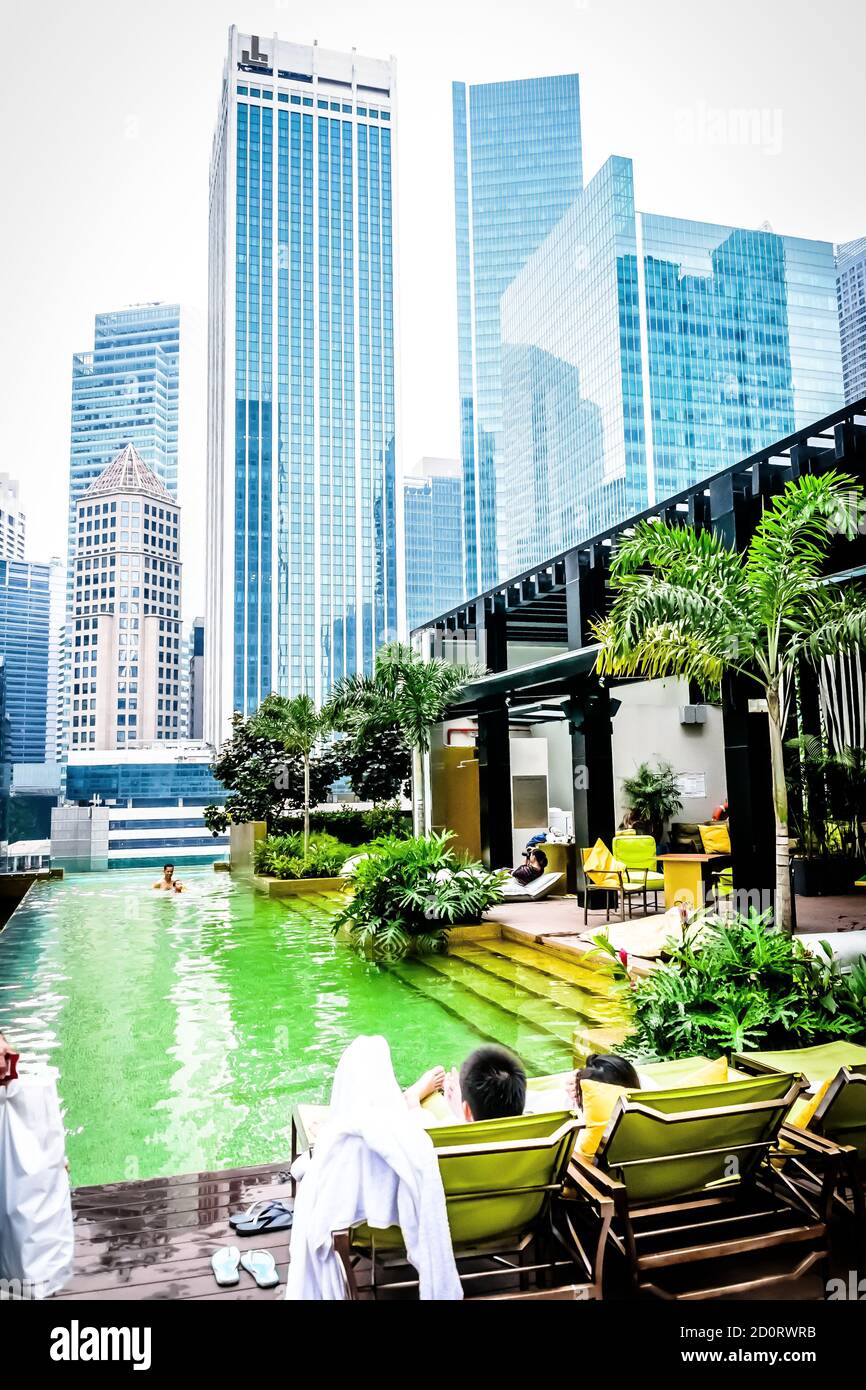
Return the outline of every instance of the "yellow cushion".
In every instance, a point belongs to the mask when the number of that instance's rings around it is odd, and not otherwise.
[[[731,848],[729,828],[727,823],[716,823],[709,825],[699,825],[699,830],[704,852],[708,854],[712,853],[731,854]]]
[[[598,839],[593,847],[583,852],[583,864],[585,872],[593,884],[599,887],[616,888],[620,887],[620,880],[615,875],[622,872],[625,867],[623,863],[614,857],[602,840]]]
[[[633,1093],[625,1087],[584,1079],[581,1083],[582,1108],[584,1127],[579,1133],[578,1147],[582,1154],[592,1156],[596,1151],[618,1100]]]
[[[830,1076],[824,1081],[812,1097],[796,1102],[788,1118],[790,1123],[798,1128],[807,1129],[817,1109],[827,1092],[834,1077]]]
[[[640,1096],[644,1093],[614,1085],[590,1080],[581,1080],[584,1128],[579,1135],[577,1148],[585,1155],[593,1155],[596,1151],[618,1100],[622,1096]],[[723,1056],[695,1068],[681,1084],[690,1088],[725,1083],[729,1080],[727,1059]],[[648,1091],[645,1097],[648,1105],[652,1105],[652,1092]]]

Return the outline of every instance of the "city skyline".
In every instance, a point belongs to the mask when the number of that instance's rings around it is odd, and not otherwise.
[[[98,60],[87,51],[88,20],[101,23],[106,10],[94,3],[72,23],[58,6],[57,51],[49,49],[42,139],[59,187],[50,252],[41,229],[33,224],[29,201],[3,231],[4,264],[21,267],[29,254],[39,257],[43,313],[34,320],[50,326],[48,342],[9,357],[3,380],[23,398],[39,396],[46,423],[35,451],[16,412],[7,412],[4,427],[8,468],[21,477],[30,557],[62,553],[63,434],[68,438],[68,378],[58,363],[80,348],[94,313],[149,299],[180,300],[202,314],[202,196],[213,115],[213,89],[207,55],[222,50],[228,21],[301,40],[318,36],[323,44],[398,57],[401,79],[404,347],[408,370],[404,386],[405,458],[457,453],[456,344],[450,144],[450,82],[491,81],[576,70],[581,74],[587,179],[613,147],[627,148],[644,174],[638,205],[735,225],[758,227],[765,218],[789,233],[843,242],[862,235],[866,219],[863,191],[842,177],[845,132],[855,128],[836,113],[824,126],[819,103],[806,120],[793,101],[798,70],[822,83],[820,58],[846,8],[830,5],[825,32],[787,52],[785,82],[777,81],[767,55],[776,35],[772,14],[750,15],[750,48],[734,76],[725,67],[737,25],[708,46],[677,27],[677,5],[656,7],[655,24],[669,23],[670,46],[655,46],[653,79],[639,71],[641,16],[630,4],[595,9],[558,3],[538,6],[530,19],[505,5],[493,36],[482,9],[461,8],[461,45],[448,47],[442,34],[452,12],[439,9],[433,30],[418,22],[423,5],[361,21],[347,6],[297,7],[290,25],[268,5],[189,7],[189,14],[171,14],[172,41],[165,39],[168,9],[158,3],[134,32],[108,23],[118,59],[135,42],[135,72],[116,116],[87,121],[89,99],[76,76]],[[89,173],[73,188],[66,173],[65,128],[53,103],[64,100],[66,72],[74,70],[88,141]],[[189,426],[187,497],[194,515],[203,483],[202,419]],[[184,116],[180,126],[158,111],[158,72],[172,81]],[[199,418],[203,415],[202,354],[191,351],[187,384]],[[192,556],[188,614],[200,610],[204,575],[200,556]],[[76,275],[58,287],[57,220],[64,246],[76,262]],[[613,35],[627,14],[634,41],[613,66]],[[27,192],[29,173],[8,150],[9,177]],[[833,47],[834,93],[850,54]],[[13,70],[3,101],[21,98],[23,75]],[[13,316],[22,293],[13,276],[7,297]],[[202,72],[191,74],[185,58],[191,39]],[[822,198],[802,198],[803,186],[822,190]],[[785,26],[795,27],[792,7],[785,7]],[[37,361],[41,390],[32,390]],[[165,220],[166,205],[179,215]]]

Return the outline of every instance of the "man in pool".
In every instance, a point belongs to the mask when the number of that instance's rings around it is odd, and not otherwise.
[[[179,893],[185,891],[185,886],[174,878],[174,864],[164,864],[163,879],[153,884],[154,890],[165,891]]]
[[[432,1068],[404,1093],[411,1109],[438,1090],[442,1090],[456,1120],[468,1122],[502,1118],[524,1114],[526,1099],[526,1072],[520,1060],[505,1048],[495,1045],[487,1045],[478,1048],[464,1061],[458,1073],[454,1068],[449,1074],[441,1067]]]

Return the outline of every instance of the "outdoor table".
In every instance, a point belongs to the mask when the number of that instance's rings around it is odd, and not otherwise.
[[[684,900],[692,907],[703,906],[707,896],[707,889],[711,887],[714,873],[730,864],[730,855],[715,853],[666,853],[658,856],[659,862],[663,865],[665,904],[667,909]]]

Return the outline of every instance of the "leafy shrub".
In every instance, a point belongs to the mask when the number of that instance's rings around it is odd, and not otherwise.
[[[654,769],[646,762],[642,762],[632,776],[623,780],[623,792],[629,802],[636,824],[646,828],[658,842],[662,838],[665,822],[682,809],[682,800],[676,776],[670,763],[662,762]]]
[[[768,927],[769,914],[745,916],[711,922],[700,944],[687,938],[683,945],[671,948],[670,957],[632,990],[635,1030],[628,1043],[632,1054],[672,1058],[756,1049],[780,1049],[817,1044],[845,1036],[866,1041],[866,966],[860,965],[845,976],[827,948],[818,956],[812,955],[795,939]]]
[[[317,835],[323,832],[336,836],[342,843],[356,848],[367,844],[382,835],[405,836],[411,834],[412,814],[402,811],[398,804],[389,804],[362,811],[350,806],[328,811],[312,812],[310,818],[311,830]],[[280,822],[279,829],[288,833],[303,825],[299,816],[284,816]]]
[[[353,848],[341,842],[333,836],[325,833],[311,835],[307,857],[303,856],[303,836],[300,831],[284,835],[272,836],[257,844],[255,852],[255,870],[257,874],[283,879],[316,878],[338,877],[342,872],[343,866],[353,852]]]
[[[411,954],[421,955],[442,952],[447,944],[448,927],[456,923],[478,923],[486,909],[502,900],[500,872],[491,873],[480,864],[466,861],[450,846],[451,832],[418,837],[383,836],[372,842],[367,856],[358,863],[353,876],[353,898],[334,920],[333,931],[346,927],[355,946],[375,959],[395,960]]]

